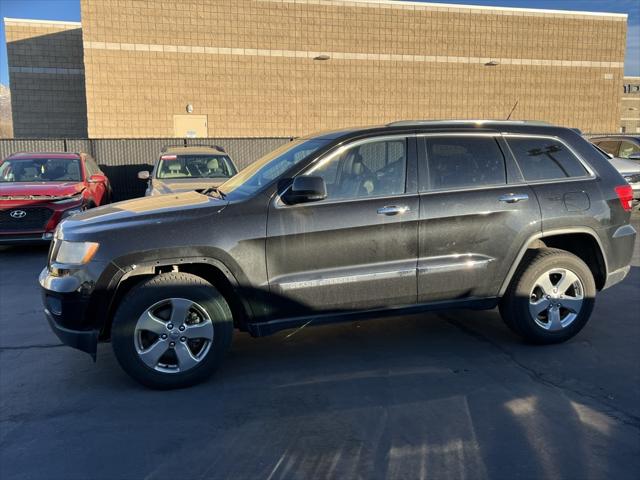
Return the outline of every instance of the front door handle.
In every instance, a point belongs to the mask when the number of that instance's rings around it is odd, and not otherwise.
[[[526,194],[519,194],[509,193],[511,194],[506,194],[499,197],[499,201],[507,203],[516,203],[521,201],[525,201],[529,199],[529,196]]]
[[[385,215],[390,216],[394,215],[403,214],[409,211],[411,209],[406,205],[404,206],[385,206],[378,209],[377,212],[380,215]]]

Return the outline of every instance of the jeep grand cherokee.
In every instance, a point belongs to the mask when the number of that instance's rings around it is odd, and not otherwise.
[[[97,342],[110,340],[119,364],[137,381],[154,388],[178,388],[200,382],[215,370],[231,342],[234,328],[259,336],[301,326],[447,308],[498,308],[507,325],[525,340],[542,344],[562,342],[576,335],[589,319],[597,292],[620,282],[628,273],[636,232],[629,223],[632,190],[606,158],[573,130],[534,122],[455,121],[441,122],[416,121],[325,133],[292,141],[260,159],[215,189],[131,200],[102,207],[68,218],[57,230],[46,267],[40,275],[46,317],[62,341],[95,356]]]

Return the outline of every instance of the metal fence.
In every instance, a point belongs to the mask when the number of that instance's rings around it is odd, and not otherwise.
[[[220,145],[228,152],[240,169],[292,139],[288,137],[262,138],[206,138],[190,139],[168,138],[120,139],[0,139],[0,158],[4,158],[10,154],[21,151],[32,152],[87,152],[93,156],[110,179],[113,186],[115,201],[142,196],[146,187],[146,183],[137,179],[137,171],[151,169],[163,146],[170,144],[203,145]],[[597,134],[589,133],[585,137],[595,136]]]
[[[279,137],[277,138],[202,138],[194,139],[160,138],[130,139],[0,139],[0,159],[16,152],[85,152],[93,156],[111,181],[114,192],[114,200],[122,200],[143,195],[147,184],[137,179],[137,171],[151,169],[163,146],[179,144],[194,145],[220,145],[226,150],[240,169],[292,139]]]

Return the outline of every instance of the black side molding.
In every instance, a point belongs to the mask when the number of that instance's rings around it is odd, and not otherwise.
[[[248,323],[247,330],[253,337],[267,336],[282,330],[310,326],[322,325],[360,320],[377,319],[390,316],[411,314],[432,311],[452,309],[472,309],[483,310],[495,308],[498,304],[499,298],[491,298],[456,300],[388,308],[366,310],[327,312],[318,312],[310,315]]]

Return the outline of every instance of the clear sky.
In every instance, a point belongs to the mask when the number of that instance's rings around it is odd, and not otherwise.
[[[430,0],[434,3],[450,3],[517,7],[591,11],[625,13],[629,15],[628,22],[627,55],[625,61],[625,74],[629,75],[640,76],[640,0],[449,0],[441,2]],[[74,21],[80,21],[80,11],[79,0],[0,0],[0,17],[6,17]],[[8,84],[7,60],[4,29],[3,22],[0,22],[0,84]]]

